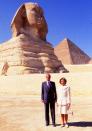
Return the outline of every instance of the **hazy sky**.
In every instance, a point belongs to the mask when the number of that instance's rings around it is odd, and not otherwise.
[[[67,37],[68,38],[71,40],[85,52],[90,56],[92,57],[92,0],[0,0],[0,43],[1,43],[11,38],[11,31],[10,24],[13,17],[18,7],[22,4],[26,2],[35,2],[39,4],[44,10],[45,17],[48,24],[48,27],[49,31],[47,36],[47,40],[55,46],[57,44],[62,40]]]

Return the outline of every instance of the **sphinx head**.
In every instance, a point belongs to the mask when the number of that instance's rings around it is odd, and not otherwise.
[[[13,36],[14,37],[19,36],[17,35],[23,34],[28,35],[33,37],[37,37],[43,40],[46,40],[46,36],[48,31],[48,29],[46,21],[44,17],[44,14],[42,9],[38,4],[34,3],[25,3],[27,4],[23,4],[17,11],[12,21],[11,25]]]

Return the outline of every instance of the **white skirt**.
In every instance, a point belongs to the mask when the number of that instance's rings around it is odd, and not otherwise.
[[[61,105],[59,106],[58,107],[58,113],[61,114],[68,114],[68,106],[66,105]]]

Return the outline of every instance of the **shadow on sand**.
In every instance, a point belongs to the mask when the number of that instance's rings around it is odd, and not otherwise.
[[[92,127],[92,122],[81,121],[79,122],[75,122],[69,123],[69,127],[70,126],[83,127]]]

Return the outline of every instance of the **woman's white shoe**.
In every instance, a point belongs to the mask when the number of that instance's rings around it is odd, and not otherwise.
[[[64,125],[66,126],[64,127],[69,128],[69,125],[67,124]]]

